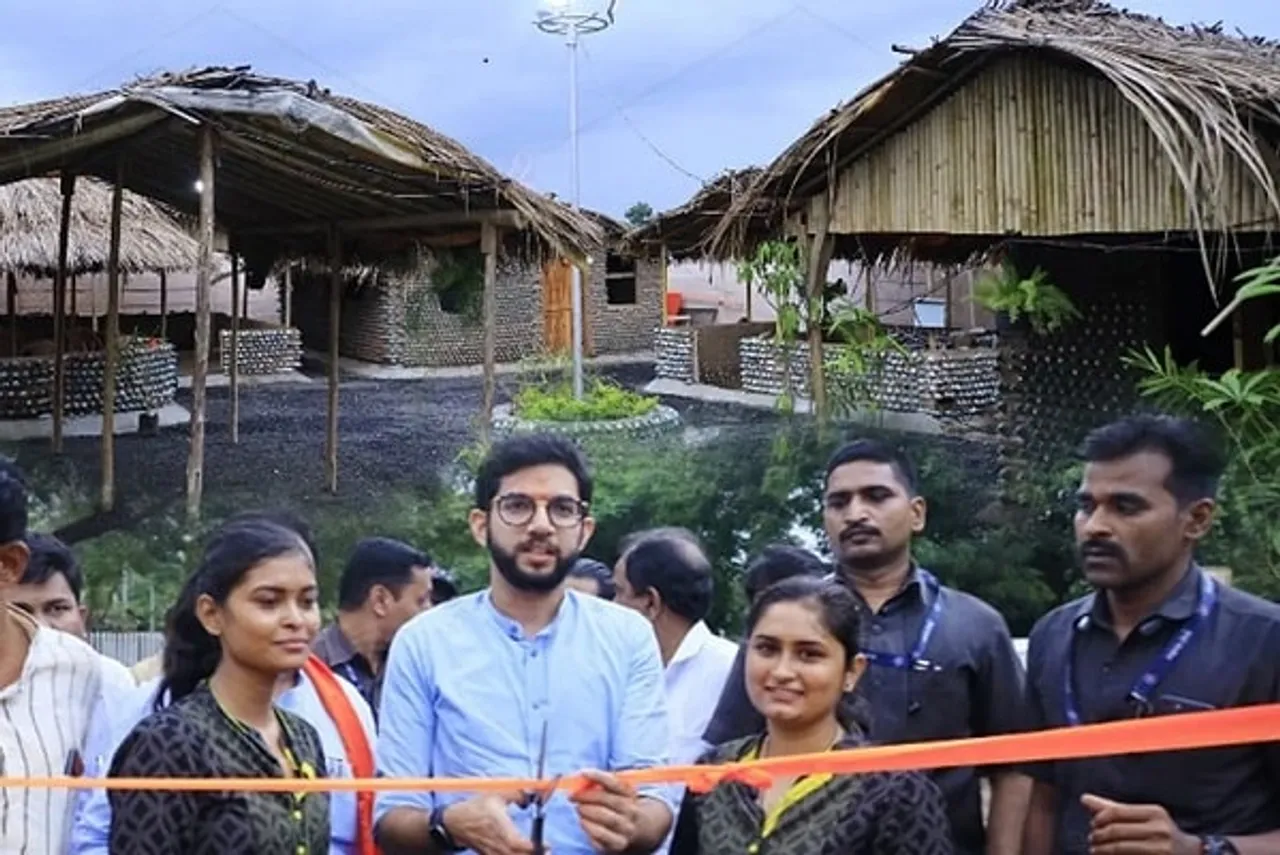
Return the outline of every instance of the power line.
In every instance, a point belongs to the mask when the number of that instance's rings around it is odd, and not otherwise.
[[[867,50],[874,53],[877,49],[852,31],[828,17],[817,12],[803,2],[796,2],[794,8],[826,26]]]
[[[617,113],[636,135],[661,159],[679,173],[703,185],[707,183],[705,179],[689,170],[683,166],[661,148],[646,135],[625,111],[623,107],[610,95],[610,100],[614,102]],[[594,60],[590,53],[586,49],[585,45],[580,45],[584,55],[589,59]]]
[[[106,72],[111,70],[127,61],[135,60],[153,48],[158,43],[178,34],[191,26],[223,8],[221,4],[217,3],[190,17],[185,19],[177,25],[164,32],[149,38],[139,47],[130,53],[121,56],[100,68],[91,75],[69,87],[71,91],[75,92],[91,84]]]
[[[377,91],[326,63],[306,51],[290,40],[234,9],[223,8],[227,15],[237,20],[242,24],[258,31],[316,67],[357,88],[362,89],[365,93],[388,107],[392,106],[394,100]]]

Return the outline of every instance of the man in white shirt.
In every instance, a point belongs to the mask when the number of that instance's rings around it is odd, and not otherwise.
[[[84,574],[70,548],[58,538],[51,535],[29,532],[24,539],[29,551],[28,563],[19,583],[12,588],[7,596],[10,604],[30,614],[38,623],[88,641],[88,608],[83,603]],[[116,660],[100,654],[105,680],[127,691],[136,685],[128,668]]]
[[[0,775],[11,777],[39,777],[82,774],[84,768],[83,753],[84,741],[102,682],[100,657],[91,647],[73,636],[42,626],[7,602],[7,594],[22,577],[30,554],[24,539],[27,522],[27,495],[23,475],[11,461],[0,456]],[[0,852],[63,853],[74,801],[67,789],[0,788]]]
[[[710,609],[714,587],[711,564],[695,535],[683,529],[668,528],[639,533],[624,540],[615,570],[616,601],[643,614],[653,626],[665,668],[664,680],[670,727],[669,757],[672,764],[693,764],[709,746],[701,739],[733,664],[738,646],[713,634],[704,621]]]

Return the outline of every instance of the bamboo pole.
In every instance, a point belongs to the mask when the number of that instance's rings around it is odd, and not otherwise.
[[[61,192],[62,198],[59,231],[58,263],[56,275],[53,312],[55,345],[52,412],[52,449],[55,454],[61,453],[63,445],[63,419],[65,399],[65,313],[67,278],[67,263],[70,217],[75,183],[75,173],[64,171],[61,176]]]
[[[160,296],[160,339],[163,341],[167,340],[168,289],[167,286],[167,272],[162,269],[159,272]]]
[[[287,328],[291,326],[292,316],[292,265],[290,264],[285,267],[283,285],[284,292],[283,299],[283,325]]]
[[[18,353],[18,336],[19,328],[18,323],[17,300],[18,286],[15,272],[9,271],[6,276],[7,308],[10,325],[10,355],[15,358]]]
[[[112,195],[110,227],[110,242],[107,268],[108,280],[108,305],[106,323],[106,361],[103,379],[103,396],[101,454],[101,491],[100,502],[102,510],[109,511],[114,508],[114,454],[116,391],[120,352],[119,320],[120,298],[120,272],[119,265],[124,164],[123,159],[118,162]]]
[[[198,253],[196,284],[196,311],[195,348],[192,382],[192,404],[189,454],[186,475],[186,510],[188,519],[193,522],[199,519],[203,485],[206,402],[211,314],[211,285],[213,276],[215,167],[214,160],[214,131],[208,124],[200,127],[199,170],[201,192],[199,206]]]
[[[811,398],[815,415],[821,422],[828,414],[823,342],[825,306],[823,299],[827,274],[832,252],[832,244],[829,238],[830,204],[827,195],[823,194],[815,198],[816,206],[816,229],[808,252],[807,295],[811,309],[808,328]]]
[[[496,226],[487,221],[482,224],[481,247],[484,259],[484,276],[482,302],[483,330],[483,400],[480,431],[482,443],[487,445],[491,433],[496,387],[496,341],[497,311],[496,288],[498,243]]]
[[[338,460],[340,327],[342,290],[342,266],[341,239],[337,227],[332,226],[328,236],[328,251],[330,270],[329,299],[329,333],[328,400],[326,442],[326,485],[329,492],[336,495],[338,484]]]
[[[668,326],[670,321],[668,310],[668,295],[670,287],[669,274],[669,254],[667,244],[664,240],[660,245],[659,254],[659,262],[661,266],[661,326],[664,328]]]
[[[221,355],[229,377],[230,398],[231,440],[232,444],[239,444],[239,367],[238,352],[241,309],[239,304],[240,292],[240,276],[239,259],[233,247],[231,253],[231,299],[232,309],[229,362],[227,353]]]

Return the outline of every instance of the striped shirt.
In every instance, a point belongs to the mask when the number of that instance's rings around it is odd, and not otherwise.
[[[99,655],[87,644],[73,636],[43,627],[35,627],[25,618],[19,618],[32,636],[22,673],[15,683],[0,689],[0,775],[15,777],[39,777],[81,773],[84,765],[81,754],[94,705],[99,698],[103,667]],[[72,817],[73,793],[62,789],[0,788],[0,852],[15,855],[58,855],[64,851]]]

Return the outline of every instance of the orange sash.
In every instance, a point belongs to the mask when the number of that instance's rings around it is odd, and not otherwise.
[[[320,659],[313,654],[306,662],[302,669],[312,683],[327,713],[336,725],[355,779],[371,779],[376,775],[373,751],[363,724],[340,682],[340,678]],[[378,855],[379,851],[374,841],[373,828],[374,793],[367,791],[357,792],[357,855]]]

